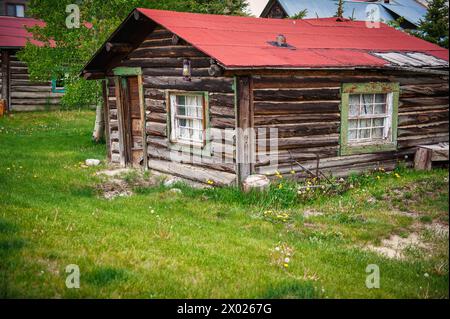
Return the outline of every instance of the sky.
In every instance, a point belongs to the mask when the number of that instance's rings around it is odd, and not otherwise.
[[[259,17],[259,16],[269,0],[248,0],[249,6],[249,7],[251,14],[257,17]]]

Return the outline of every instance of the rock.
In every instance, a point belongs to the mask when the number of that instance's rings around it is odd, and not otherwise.
[[[87,159],[85,162],[86,165],[89,166],[98,166],[101,162],[100,160],[96,159]]]
[[[270,185],[270,181],[267,176],[255,174],[256,175],[251,175],[246,178],[243,183],[243,191],[245,192],[249,192],[252,190],[264,191],[268,189]]]
[[[165,187],[170,187],[174,185],[176,183],[181,181],[181,179],[174,177],[175,178],[171,178],[165,181],[164,184]]]
[[[176,188],[172,188],[171,190],[170,188],[170,192],[176,194],[182,194],[182,193],[181,189]]]

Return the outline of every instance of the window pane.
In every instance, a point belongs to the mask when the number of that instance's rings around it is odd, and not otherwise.
[[[350,103],[349,108],[349,116],[354,117],[359,115],[359,106],[360,108],[359,104],[351,105]]]
[[[375,97],[375,102],[378,103],[386,103],[386,94],[376,94]]]
[[[24,6],[22,5],[16,5],[16,16],[18,17],[22,17],[26,16],[24,14],[25,9],[24,11]]]
[[[357,124],[358,120],[349,120],[348,123],[348,128],[350,129],[357,128]]]
[[[185,96],[182,96],[178,95],[177,98],[177,104],[180,105],[186,105],[186,101]]]
[[[178,105],[178,115],[182,115],[185,116],[186,114],[186,110],[185,106],[180,105],[179,107]]]
[[[362,139],[366,139],[370,138],[370,129],[362,129],[364,130],[359,130],[359,138]]]
[[[372,114],[373,112],[373,106],[374,98],[373,94],[364,94],[362,97],[362,101],[361,114],[363,115]]]
[[[371,120],[369,119],[362,119],[364,120],[360,120],[360,127],[363,128],[370,127],[371,125]]]
[[[357,130],[349,130],[348,133],[348,139],[351,140],[356,140],[357,138]]]
[[[383,127],[384,125],[384,119],[382,118],[380,119],[374,119],[373,122],[374,120],[373,126],[376,127]]]
[[[16,14],[16,6],[11,4],[8,4],[7,7],[7,15],[10,16],[15,16]]]
[[[383,128],[376,128],[372,130],[372,138],[381,139],[383,136]]]

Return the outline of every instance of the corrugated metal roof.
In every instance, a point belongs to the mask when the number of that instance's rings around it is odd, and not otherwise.
[[[419,20],[424,16],[427,10],[423,5],[414,0],[391,0],[389,4],[385,4],[383,0],[372,2],[362,0],[358,1],[355,0],[351,1],[344,1],[344,17],[362,21],[366,21],[366,9],[368,5],[373,5],[378,7],[381,19],[384,21],[390,21],[395,20],[399,16],[403,16],[410,24],[418,25]],[[337,9],[338,0],[278,0],[288,16],[292,16],[305,9],[308,9],[307,18],[323,18],[335,16]]]
[[[422,40],[382,24],[380,28],[367,28],[365,22],[355,21],[338,22],[335,18],[296,20],[211,15],[175,12],[146,9],[137,9],[150,19],[161,25],[185,40],[201,51],[217,60],[224,66],[230,68],[262,67],[281,68],[366,67],[377,67],[388,66],[390,62],[371,54],[374,52],[416,52],[425,53],[448,61],[448,51],[434,44]],[[274,40],[279,33],[285,35],[288,43],[297,49],[293,50],[273,46],[267,43]]]
[[[24,47],[28,39],[31,39],[31,34],[25,29],[25,25],[29,27],[36,25],[44,25],[44,23],[38,20],[29,18],[10,17],[6,16],[0,16],[0,48],[19,48]]]

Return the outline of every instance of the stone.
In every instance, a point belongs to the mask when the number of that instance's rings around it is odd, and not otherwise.
[[[85,162],[86,165],[89,166],[96,166],[100,165],[101,161],[97,159],[87,159]]]
[[[255,174],[256,175],[251,175],[246,178],[242,184],[244,193],[245,192],[249,192],[252,190],[263,191],[268,190],[270,185],[270,181],[267,176],[263,175]]]
[[[176,188],[172,188],[171,190],[170,188],[170,192],[176,194],[182,194],[182,193],[181,189]]]
[[[164,186],[167,187],[171,187],[176,183],[181,181],[181,179],[176,177],[168,179],[164,182]]]

